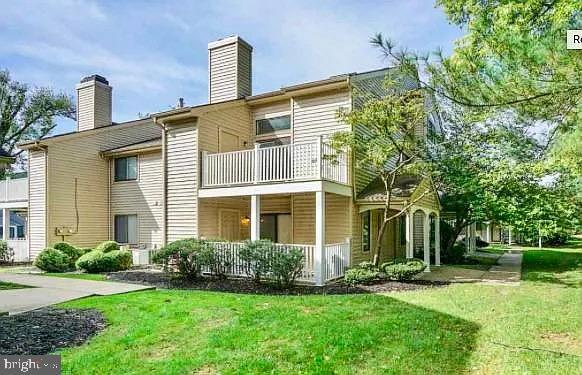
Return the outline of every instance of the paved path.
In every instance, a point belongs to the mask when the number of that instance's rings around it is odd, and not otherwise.
[[[35,287],[29,288],[5,290],[0,291],[0,314],[7,313],[11,315],[40,308],[46,306],[84,297],[95,295],[110,295],[150,289],[154,289],[154,287],[113,282],[74,279],[44,276],[29,274],[19,274],[7,273],[0,273],[0,281],[15,283]]]
[[[432,272],[422,274],[420,279],[424,280],[458,282],[475,282],[488,284],[519,285],[521,277],[521,273],[522,253],[516,253],[506,252],[500,256],[497,262],[498,264],[491,267],[487,270],[481,270],[449,266],[431,267]]]

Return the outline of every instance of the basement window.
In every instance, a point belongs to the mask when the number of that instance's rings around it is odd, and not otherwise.
[[[132,156],[130,157],[126,157],[116,158],[114,167],[115,173],[114,179],[116,182],[121,181],[128,181],[137,179],[137,156]]]
[[[284,115],[286,116],[281,116],[269,118],[260,119],[256,120],[256,135],[260,135],[272,133],[279,131],[285,130],[289,130],[291,126],[290,121],[290,115]]]
[[[115,215],[114,226],[114,238],[117,243],[124,244],[137,245],[138,241],[137,237],[137,215]]]

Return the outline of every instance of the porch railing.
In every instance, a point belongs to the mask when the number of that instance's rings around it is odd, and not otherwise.
[[[28,244],[28,239],[7,239],[7,245],[10,252],[11,258],[10,260],[14,262],[24,262],[29,261]]]
[[[263,148],[255,147],[255,149],[211,154],[204,152],[202,158],[202,187],[209,187],[276,182],[324,179],[344,184],[348,184],[348,161],[346,152],[339,152],[327,144],[319,141],[311,143],[302,143],[276,146]]]
[[[345,271],[349,267],[350,243],[346,243],[330,244],[325,246],[324,258],[324,278],[326,282],[343,276]],[[243,242],[212,242],[212,244],[219,253],[219,256],[226,260],[229,267],[226,273],[230,276],[243,277],[248,277],[246,267],[240,256],[240,251],[243,245]],[[291,244],[275,244],[276,248],[282,251],[288,251],[291,249],[299,249],[304,255],[303,268],[297,280],[304,282],[315,282],[315,245]],[[211,270],[207,269],[204,271],[208,272]]]
[[[0,202],[5,202],[24,201],[28,200],[28,178],[22,178],[18,179],[9,179],[0,181]]]

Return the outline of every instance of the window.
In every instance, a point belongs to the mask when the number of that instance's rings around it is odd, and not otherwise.
[[[291,128],[290,119],[290,115],[281,116],[275,117],[256,120],[256,135],[260,135],[265,134],[272,133],[276,131],[287,130]]]
[[[137,215],[116,215],[115,218],[114,229],[114,233],[115,241],[122,244],[134,244],[134,245],[138,243],[137,236]]]
[[[371,211],[367,211],[362,214],[362,251],[366,252],[370,251],[371,243],[371,225],[370,221],[371,217]]]
[[[115,181],[122,181],[137,180],[137,156],[130,156],[132,157],[115,158]]]

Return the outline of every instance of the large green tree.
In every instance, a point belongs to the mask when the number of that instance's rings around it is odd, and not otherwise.
[[[8,71],[0,71],[0,136],[1,148],[6,152],[17,157],[22,153],[16,147],[19,142],[26,140],[44,138],[56,127],[55,118],[60,117],[75,118],[75,107],[71,98],[64,94],[58,94],[47,88],[31,88],[25,84],[12,80]]]

